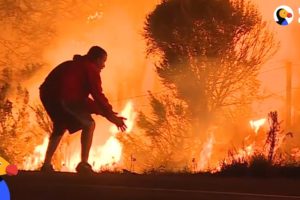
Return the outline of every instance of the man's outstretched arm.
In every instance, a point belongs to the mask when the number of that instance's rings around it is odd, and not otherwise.
[[[109,115],[110,115],[114,114],[113,109],[111,105],[106,97],[103,92],[102,88],[102,84],[100,76],[99,71],[96,67],[92,66],[89,66],[88,69],[88,79],[90,91],[93,98],[98,105],[103,111],[104,116],[106,117]]]
[[[89,86],[90,88],[91,94],[93,98],[103,112],[104,117],[105,117],[110,121],[116,125],[121,131],[125,131],[127,127],[126,126],[124,122],[125,118],[123,117],[116,116],[116,113],[114,112],[112,107],[108,100],[104,94],[102,88],[102,84],[100,76],[99,71],[95,66],[89,66],[88,75]]]

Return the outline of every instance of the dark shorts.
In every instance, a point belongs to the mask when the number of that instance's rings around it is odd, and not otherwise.
[[[94,121],[91,115],[92,113],[96,113],[97,112],[93,112],[90,108],[92,104],[96,103],[90,99],[87,101],[72,103],[68,103],[63,101],[59,101],[54,99],[49,95],[45,94],[42,92],[40,92],[40,97],[43,105],[46,111],[51,119],[53,123],[53,127],[59,129],[64,129],[68,130],[70,134],[71,134],[87,126],[91,125]],[[96,105],[92,106],[96,107]]]

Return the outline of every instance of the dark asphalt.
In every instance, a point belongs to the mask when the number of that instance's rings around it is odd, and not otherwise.
[[[270,178],[266,179],[252,178],[235,178],[198,175],[145,175],[123,174],[102,174],[88,177],[70,173],[56,173],[51,175],[47,175],[36,172],[21,172],[17,177],[3,177],[9,185],[11,192],[12,200],[61,200],[76,200],[103,199],[107,200],[114,199],[120,199],[124,200],[129,199],[150,200],[161,199],[165,200],[170,199],[175,200],[180,199],[221,200],[285,200],[300,199],[300,180],[296,179],[288,179]]]

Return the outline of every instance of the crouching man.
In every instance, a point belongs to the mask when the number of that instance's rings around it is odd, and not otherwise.
[[[95,122],[90,114],[96,114],[101,115],[117,126],[120,131],[125,131],[127,127],[124,122],[125,118],[116,114],[113,110],[102,90],[100,74],[101,70],[105,67],[105,63],[107,58],[107,54],[105,50],[98,46],[92,46],[85,56],[75,55],[72,60],[68,61],[62,63],[52,70],[40,87],[40,97],[43,105],[53,123],[53,131],[50,137],[44,163],[40,171],[49,172],[54,171],[51,161],[54,153],[62,137],[66,130],[71,134],[82,129],[81,138],[81,162],[77,165],[76,170],[79,173],[92,173],[93,171],[91,166],[88,162],[89,152],[91,147],[94,129],[95,129]],[[90,94],[93,98],[88,98]]]

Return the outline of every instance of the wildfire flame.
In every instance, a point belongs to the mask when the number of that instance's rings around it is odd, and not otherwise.
[[[251,134],[247,136],[244,138],[245,146],[236,150],[237,151],[230,151],[230,156],[229,158],[225,160],[225,163],[229,164],[236,161],[248,161],[248,159],[252,157],[258,151],[262,151],[262,145],[261,147],[259,141],[257,141],[257,137],[258,132],[262,126],[266,123],[267,119],[265,118],[261,118],[263,119],[256,120],[252,120],[249,122],[251,127],[255,133],[256,134],[254,138],[252,134]],[[222,169],[219,167],[217,167],[218,170]]]
[[[239,148],[238,153],[235,157],[235,159],[239,159],[246,158],[253,155],[255,153],[254,149],[255,147],[255,143],[251,144],[247,146],[242,149],[240,149]]]
[[[122,146],[115,136],[119,132],[117,128],[114,126],[110,128],[111,135],[108,139],[103,146],[97,146],[91,149],[89,158],[89,162],[92,166],[95,171],[108,170],[118,170],[120,167],[120,163],[122,155]],[[34,170],[38,169],[41,165],[44,159],[47,147],[49,141],[48,137],[45,137],[43,143],[35,147],[33,154],[26,158],[23,165],[23,169],[28,170]],[[61,162],[63,167],[60,171],[74,172],[77,165],[80,161],[80,148],[79,144],[77,144],[71,154],[67,156],[65,155],[64,159]],[[134,127],[134,123],[136,115],[134,111],[132,102],[128,102],[120,115],[128,119],[125,122],[128,128],[125,133],[130,133]]]
[[[46,153],[47,147],[49,141],[48,137],[45,137],[42,144],[35,147],[33,154],[26,158],[23,164],[23,168],[26,170],[35,170],[43,161]]]
[[[119,167],[122,155],[122,146],[118,140],[116,139],[115,135],[119,132],[116,126],[111,126],[110,131],[112,134],[106,142],[101,148],[101,146],[96,148],[96,151],[92,152],[89,161],[90,163],[94,163],[93,166],[94,170],[96,170],[100,168],[104,170],[116,170],[118,166]],[[130,133],[131,132],[133,128],[136,115],[136,114],[133,109],[133,105],[132,102],[128,102],[125,107],[121,113],[121,116],[123,116],[127,119],[126,122],[127,128],[126,133]]]
[[[126,122],[127,128],[126,133],[130,133],[132,130],[134,125],[134,121],[136,116],[136,114],[133,109],[133,105],[132,102],[128,102],[122,112],[121,111],[121,116],[123,116],[127,119]],[[110,129],[110,132],[114,134],[118,133],[119,132],[116,126],[112,126]]]
[[[198,171],[203,171],[207,169],[209,160],[210,160],[212,153],[213,145],[215,141],[214,135],[212,133],[209,138],[207,140],[203,146],[202,150],[200,154],[200,159],[198,165]]]
[[[257,134],[261,126],[263,126],[265,124],[266,120],[265,118],[261,118],[263,119],[256,120],[252,120],[249,122],[251,127],[255,132]]]

